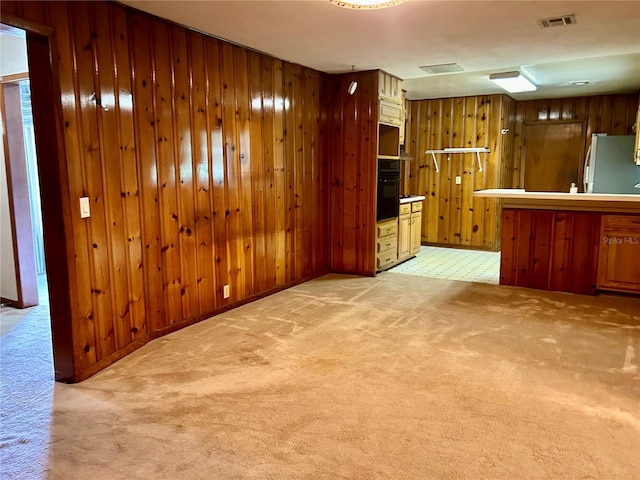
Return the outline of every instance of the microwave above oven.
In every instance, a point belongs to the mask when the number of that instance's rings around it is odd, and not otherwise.
[[[378,126],[378,157],[387,158],[399,158],[400,152],[400,129],[398,126],[379,123]]]

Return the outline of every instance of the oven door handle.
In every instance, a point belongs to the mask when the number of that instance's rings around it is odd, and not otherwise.
[[[394,183],[399,182],[399,178],[397,179],[380,179],[379,181],[383,183]]]

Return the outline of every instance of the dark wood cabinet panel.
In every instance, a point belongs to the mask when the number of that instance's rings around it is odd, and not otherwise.
[[[601,228],[600,245],[600,253],[598,263],[598,280],[597,285],[599,289],[616,291],[640,293],[640,215],[603,215]]]
[[[505,208],[502,212],[502,242],[500,276],[500,284],[584,294],[596,294],[596,279],[600,231],[600,213],[527,210]]]

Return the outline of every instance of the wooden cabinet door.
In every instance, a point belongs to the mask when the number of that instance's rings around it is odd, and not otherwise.
[[[421,244],[421,222],[422,212],[411,213],[411,242],[410,253],[415,254],[419,252]]]
[[[379,122],[392,125],[400,126],[402,122],[402,106],[400,103],[396,103],[381,99],[379,101]]]
[[[612,290],[628,292],[640,292],[640,216],[610,215],[603,215],[601,231],[601,241],[598,264],[597,289]]]
[[[583,148],[583,123],[546,123],[525,124],[524,155],[524,189],[530,191],[569,192],[572,183],[582,187],[582,174],[584,158]]]
[[[400,260],[405,258],[410,255],[411,247],[411,215],[409,214],[399,216],[398,248],[398,259]]]

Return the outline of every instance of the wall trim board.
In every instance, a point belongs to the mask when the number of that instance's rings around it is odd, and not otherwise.
[[[0,83],[7,83],[19,81],[24,80],[28,80],[29,78],[29,73],[27,72],[24,72],[20,73],[12,74],[1,76],[0,77]]]
[[[4,24],[37,34],[47,37],[51,36],[54,32],[54,28],[32,20],[27,19],[22,16],[16,15],[3,11],[1,20]]]

